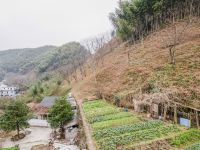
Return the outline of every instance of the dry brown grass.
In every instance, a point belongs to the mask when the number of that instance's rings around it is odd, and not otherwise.
[[[133,45],[122,43],[113,51],[103,57],[104,62],[99,64],[97,68],[97,74],[98,86],[102,91],[104,95],[119,95],[123,96],[131,92],[137,92],[146,85],[152,80],[155,79],[156,86],[164,91],[165,88],[170,89],[175,89],[180,90],[184,93],[189,93],[190,98],[190,92],[195,90],[197,94],[200,94],[200,25],[200,19],[195,18],[193,22],[189,24],[185,30],[183,36],[181,36],[179,44],[176,47],[176,59],[177,63],[175,69],[170,69],[169,61],[169,51],[167,47],[167,43],[172,40],[170,36],[174,34],[173,33],[174,25],[171,25],[159,31],[153,33],[144,39],[144,41]],[[93,63],[90,59],[87,65],[87,77],[86,77],[78,82],[73,82],[72,86],[75,96],[79,99],[89,98],[94,97],[96,90],[96,85],[94,81],[94,74],[92,69],[88,67]],[[186,26],[186,22],[182,21],[184,22],[176,23],[177,32],[181,32]],[[161,73],[161,77],[159,79],[154,77]],[[130,53],[130,62],[128,62],[128,53]],[[199,103],[195,101],[194,104]]]

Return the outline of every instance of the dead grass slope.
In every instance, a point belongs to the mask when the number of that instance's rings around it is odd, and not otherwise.
[[[167,90],[174,94],[171,98],[177,101],[179,101],[185,104],[193,106],[200,107],[200,35],[200,19],[194,18],[192,22],[189,24],[185,21],[177,23],[163,28],[163,29],[153,33],[141,41],[135,44],[128,44],[122,43],[113,51],[104,56],[102,63],[100,63],[96,69],[97,74],[98,88],[95,83],[94,72],[90,67],[93,62],[89,61],[87,65],[87,76],[82,80],[72,83],[73,91],[78,99],[94,97],[96,92],[100,89],[104,96],[109,99],[112,99],[113,95],[118,95],[123,97],[130,93],[137,94],[165,93]],[[170,65],[169,48],[169,44],[173,42],[175,38],[174,36],[175,30],[179,39],[179,43],[176,47],[176,65],[174,66]],[[128,105],[128,101],[124,102]]]

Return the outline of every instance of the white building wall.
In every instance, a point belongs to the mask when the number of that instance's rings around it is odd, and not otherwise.
[[[17,88],[15,87],[9,87],[6,85],[2,84],[1,86],[0,84],[0,97],[15,97],[17,94],[17,90],[16,92]]]

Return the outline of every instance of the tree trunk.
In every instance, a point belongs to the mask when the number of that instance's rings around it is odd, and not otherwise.
[[[175,104],[174,109],[174,123],[177,124],[178,123],[177,116],[177,106]]]
[[[17,134],[19,140],[20,138],[20,130],[18,122],[17,124]]]
[[[151,117],[154,117],[153,110],[153,104],[151,104],[150,107],[150,111]]]
[[[130,61],[131,61],[130,57],[130,53],[128,49],[127,55],[128,59],[128,65],[130,65]]]
[[[98,65],[97,66],[95,62],[94,64],[93,69],[95,83],[95,87],[97,91],[97,93],[96,93],[98,98],[101,99],[102,99],[102,92],[100,91],[102,91],[98,81],[97,78],[97,76],[96,69]]]
[[[164,109],[164,121],[166,121],[167,111],[167,106],[165,104]]]
[[[173,46],[171,46],[169,50],[170,56],[170,62],[173,66],[174,65],[176,64],[175,57],[175,47]]]
[[[61,125],[60,128],[60,137],[61,139],[65,139],[65,129],[63,125]]]
[[[196,115],[197,128],[199,129],[200,127],[199,122],[199,118],[198,111],[195,111]]]

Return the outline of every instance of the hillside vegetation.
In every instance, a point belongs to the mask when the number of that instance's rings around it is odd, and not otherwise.
[[[11,72],[15,73],[29,69],[29,68],[24,67],[29,63],[34,62],[37,58],[46,53],[56,48],[57,47],[51,46],[43,46],[45,47],[34,48],[16,49],[1,51],[0,52],[0,73],[2,78],[7,72]]]
[[[76,65],[78,64],[74,64],[79,60],[82,64],[83,61],[85,61],[88,54],[87,50],[81,45],[80,44],[75,42],[71,42],[64,45],[53,50],[46,54],[39,57],[39,60],[37,60],[33,63],[38,67],[39,71],[40,72],[44,72],[47,70],[54,70],[59,67],[63,65]]]
[[[60,47],[50,46],[46,46],[37,48],[17,49],[2,51],[0,53],[0,68],[1,80],[8,73],[23,74],[27,74],[33,70],[36,74],[40,74],[49,72],[58,68],[62,66],[67,65],[66,70],[68,70],[70,73],[73,72],[72,68],[76,68],[78,65],[77,60],[79,60],[79,63],[83,63],[86,59],[88,53],[84,47],[78,43],[76,42],[72,42],[64,45]]]
[[[24,94],[21,98],[22,98],[27,102],[32,102],[30,101],[39,102],[46,96],[65,96],[70,90],[70,86],[64,82],[66,82],[67,81],[62,81],[62,79],[54,76],[53,78],[45,79],[44,77],[44,79],[34,83],[27,91],[25,96]]]
[[[200,108],[200,71],[200,18],[199,20],[200,12],[199,0],[190,1],[186,0],[180,1],[176,0],[168,1],[169,0],[157,1],[140,0],[136,1],[122,1],[114,13],[112,13],[110,17],[113,22],[117,34],[115,38],[119,38],[123,41],[116,48],[105,55],[101,55],[101,63],[97,63],[97,61],[94,56],[87,66],[91,66],[92,63],[96,64],[95,69],[90,67],[87,68],[87,72],[88,76],[82,81],[78,82],[74,82],[73,90],[78,98],[84,98],[98,97],[113,101],[116,96],[121,98],[122,105],[133,107],[133,101],[153,99],[160,100],[166,98],[171,100],[169,101],[176,101],[188,106],[192,106],[196,108]],[[97,51],[97,54],[103,53],[108,51],[108,47],[105,47]],[[158,14],[161,18],[157,17]]]
[[[126,0],[124,1],[120,1],[119,4],[119,8],[116,8],[116,9],[114,13],[110,13],[110,19],[112,22],[116,30],[117,34],[122,40],[126,41],[128,40],[133,42],[139,39],[141,39],[153,31],[157,30],[165,24],[169,23],[173,23],[178,20],[180,20],[185,18],[189,18],[189,19],[193,16],[200,16],[199,7],[200,0],[150,0],[152,1],[146,0]]]
[[[174,99],[189,105],[190,104],[196,107],[199,106],[200,86],[200,48],[200,20],[195,18],[195,21],[188,26],[181,43],[176,48],[176,65],[170,64],[170,58],[168,50],[169,49],[164,46],[169,39],[170,32],[173,30],[173,26],[169,26],[148,36],[143,41],[133,45],[125,44],[123,43],[117,48],[114,51],[103,57],[104,63],[99,65],[96,70],[96,77],[98,84],[98,89],[95,82],[95,75],[92,69],[88,68],[87,72],[88,76],[82,81],[78,82],[74,82],[74,91],[79,98],[87,97],[85,98],[96,96],[97,90],[101,90],[102,94],[109,99],[111,99],[116,95],[117,95],[123,98],[130,94],[135,95],[135,96],[144,94],[151,95],[155,93],[174,93]],[[177,29],[182,30],[186,23],[182,22],[176,23]],[[133,103],[131,102],[123,101],[126,106]]]

